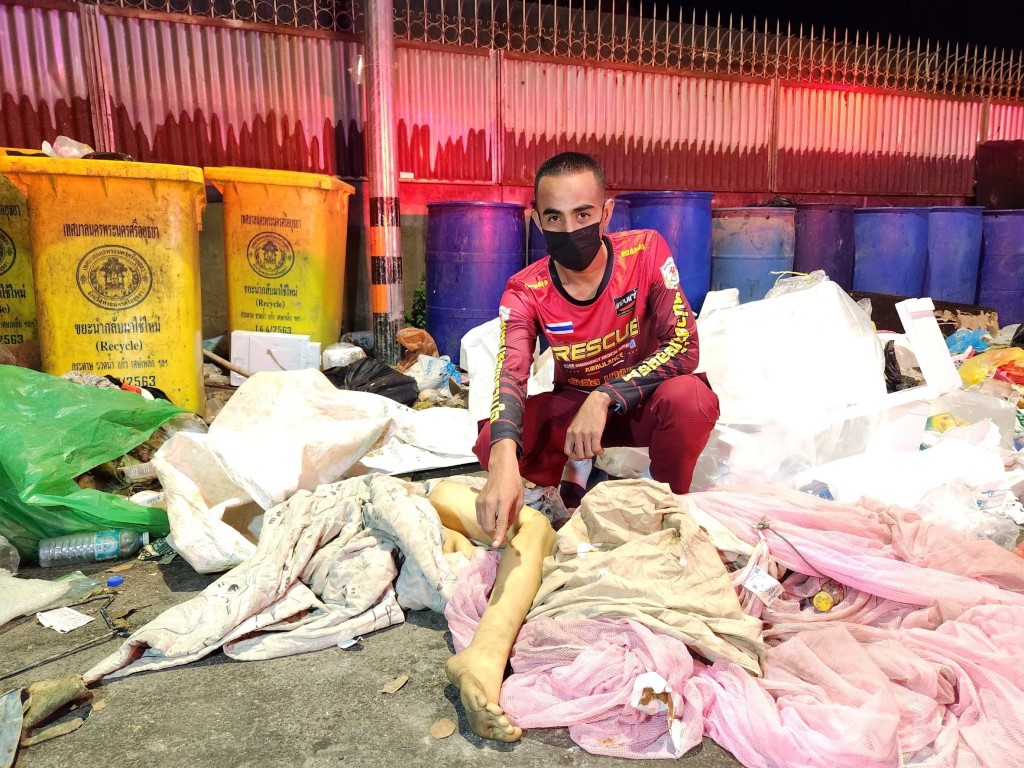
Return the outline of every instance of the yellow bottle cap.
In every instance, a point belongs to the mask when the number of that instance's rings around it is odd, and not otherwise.
[[[818,591],[813,597],[812,602],[815,608],[822,612],[828,612],[834,607],[835,601],[832,595],[825,591]]]

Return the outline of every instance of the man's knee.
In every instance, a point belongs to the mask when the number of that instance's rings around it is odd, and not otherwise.
[[[702,379],[694,375],[683,375],[673,377],[661,383],[655,391],[652,401],[652,407],[659,421],[682,422],[705,422],[713,426],[719,418],[719,405],[717,396]]]

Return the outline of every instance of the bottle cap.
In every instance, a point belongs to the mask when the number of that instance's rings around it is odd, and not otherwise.
[[[106,584],[107,588],[114,588],[118,587],[122,585],[124,580],[121,575],[113,575],[108,577]]]
[[[836,601],[832,595],[825,591],[819,591],[813,596],[812,603],[820,612],[829,612],[834,606]]]

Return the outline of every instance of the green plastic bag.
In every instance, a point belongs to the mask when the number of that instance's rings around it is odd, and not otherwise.
[[[146,399],[132,392],[84,386],[43,373],[12,366],[0,366],[0,534],[11,540],[23,557],[36,559],[40,539],[66,534],[123,528],[163,535],[170,531],[165,510],[142,507],[120,497],[100,491],[80,488],[73,479],[102,463],[118,457],[147,440],[166,421],[184,411],[166,401]]]

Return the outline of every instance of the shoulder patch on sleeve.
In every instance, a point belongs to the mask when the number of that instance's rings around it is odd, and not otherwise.
[[[501,304],[499,307],[498,315],[501,321],[506,322],[509,320],[511,313],[511,309]]]
[[[678,289],[680,280],[677,268],[673,258],[670,255],[661,266],[660,271],[666,288],[671,289]]]

